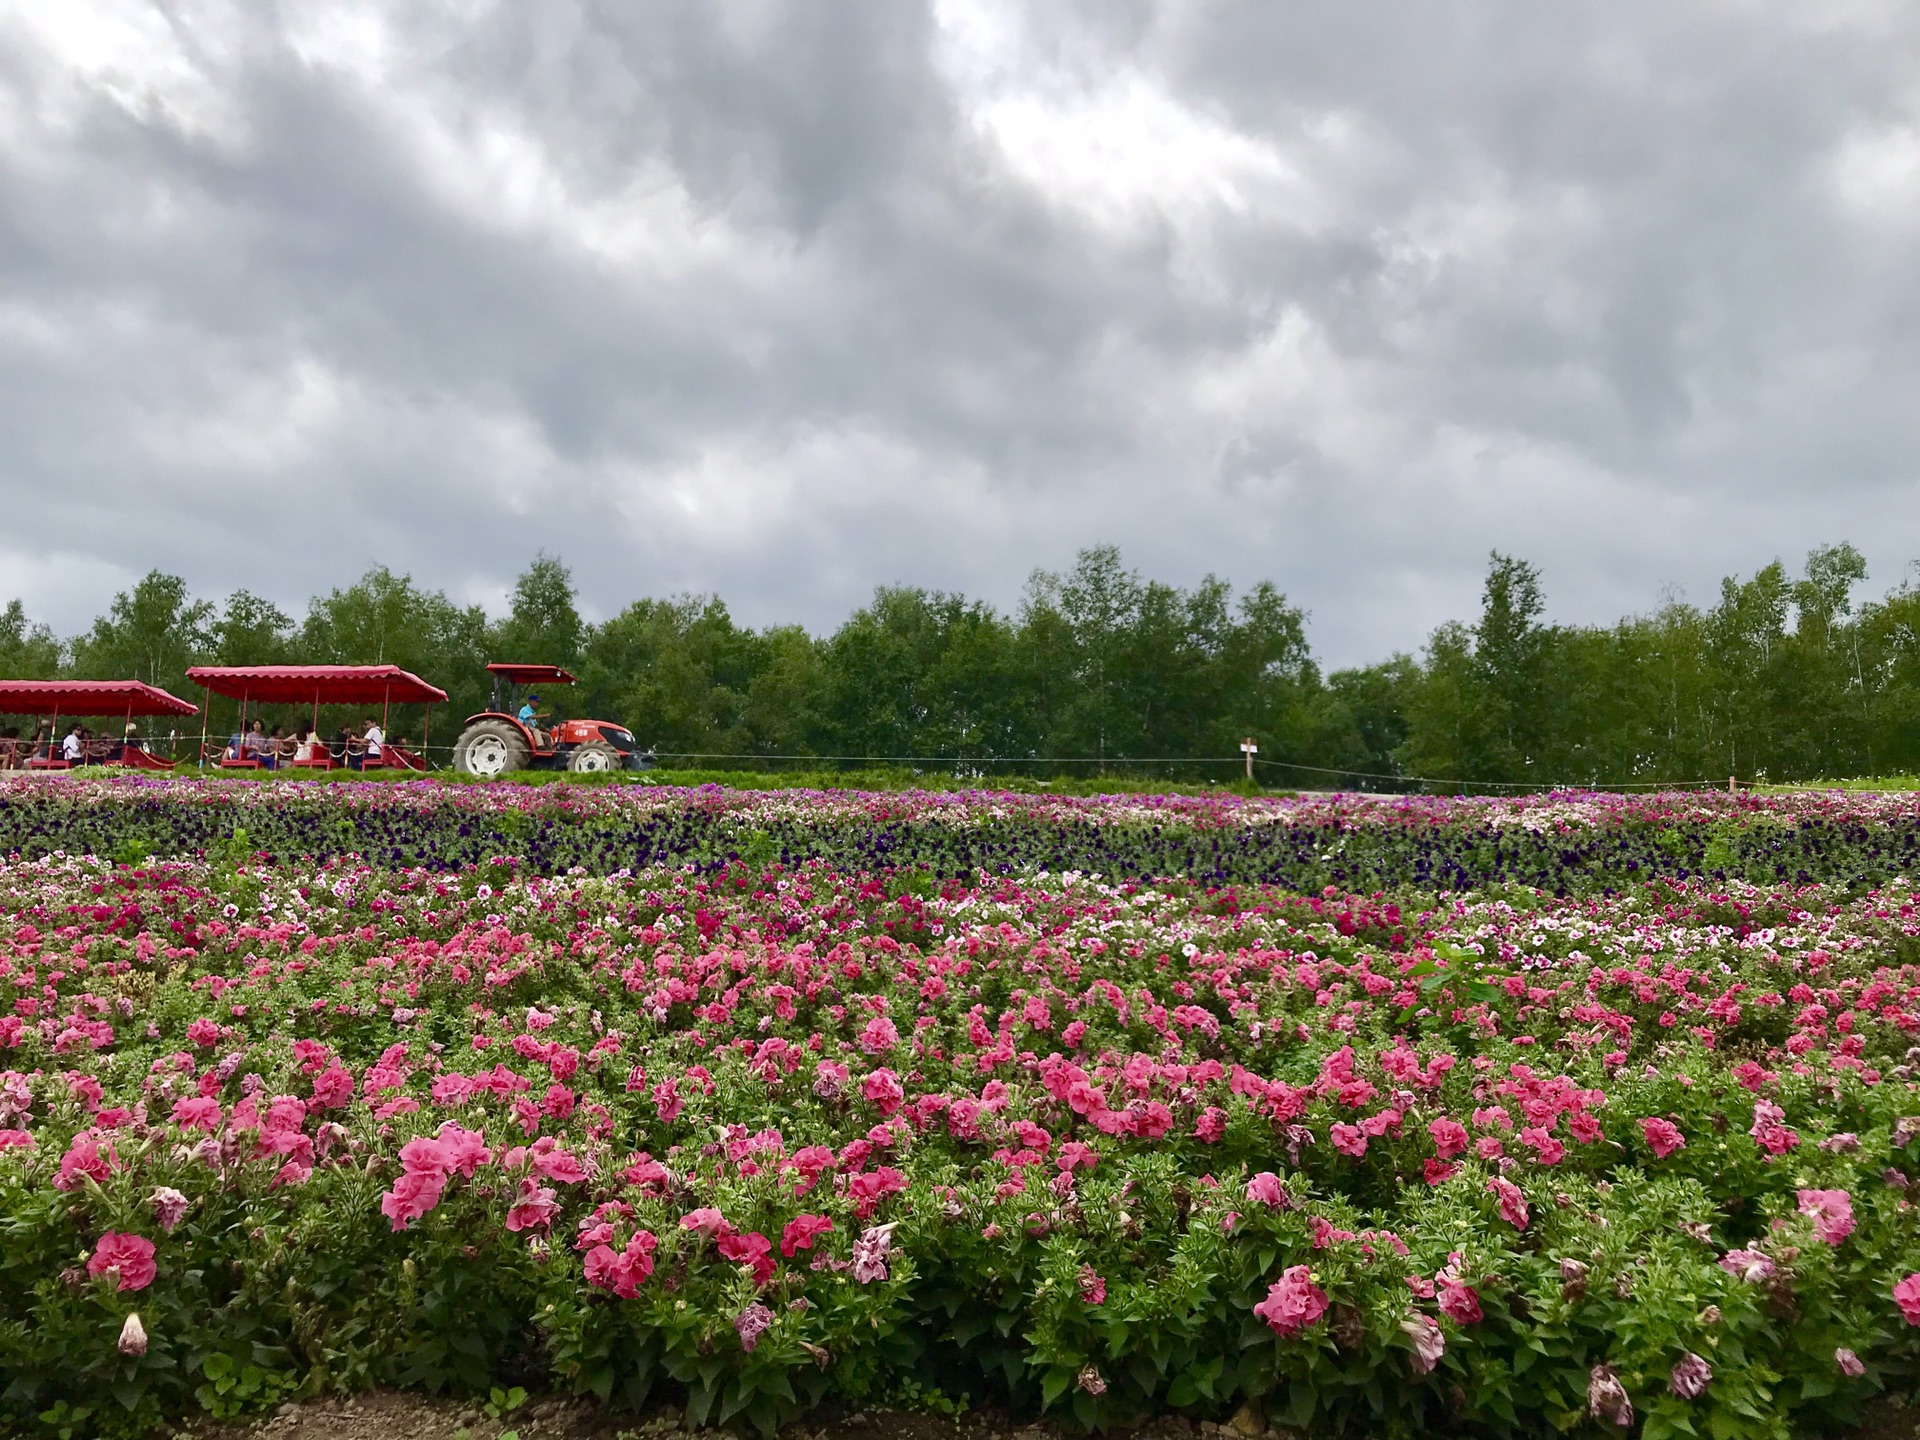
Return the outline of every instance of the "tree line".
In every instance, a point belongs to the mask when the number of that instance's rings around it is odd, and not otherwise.
[[[566,565],[543,554],[518,578],[507,614],[497,619],[382,567],[311,602],[302,620],[243,590],[216,604],[157,570],[120,595],[85,633],[61,640],[13,600],[0,615],[0,676],[137,678],[197,699],[184,674],[190,664],[396,663],[449,690],[453,721],[487,706],[489,658],[562,664],[580,678],[574,691],[547,696],[563,713],[621,720],[669,763],[739,769],[803,758],[828,766],[896,762],[983,773],[1155,773],[1186,778],[1233,778],[1243,736],[1257,740],[1262,783],[1300,788],[1451,789],[1812,778],[1920,772],[1920,592],[1910,580],[1877,599],[1857,600],[1867,567],[1853,546],[1817,547],[1796,578],[1777,560],[1744,579],[1730,576],[1709,608],[1675,599],[1606,627],[1549,624],[1540,571],[1522,559],[1492,555],[1477,619],[1439,626],[1420,653],[1328,672],[1312,658],[1303,611],[1265,581],[1241,593],[1212,576],[1188,590],[1143,578],[1110,546],[1085,550],[1065,572],[1036,571],[1011,614],[957,594],[888,585],[826,637],[797,626],[743,627],[713,595],[639,600],[599,625],[584,621]]]

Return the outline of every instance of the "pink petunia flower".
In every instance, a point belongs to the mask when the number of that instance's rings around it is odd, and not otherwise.
[[[1846,1190],[1802,1189],[1797,1192],[1799,1213],[1811,1217],[1817,1237],[1827,1244],[1838,1245],[1852,1233],[1856,1226],[1849,1195]]]
[[[1505,1178],[1497,1177],[1489,1181],[1488,1189],[1495,1194],[1502,1218],[1519,1230],[1525,1230],[1529,1222],[1529,1213],[1524,1194],[1518,1186]]]
[[[184,1217],[190,1203],[188,1197],[176,1189],[162,1186],[156,1188],[148,1198],[148,1202],[153,1208],[157,1221],[164,1233],[171,1233]]]
[[[1286,1205],[1288,1198],[1287,1193],[1278,1176],[1272,1172],[1263,1171],[1252,1177],[1246,1185],[1246,1197],[1249,1202],[1263,1204],[1270,1207],[1280,1207]]]
[[[1920,1272],[1907,1275],[1893,1286],[1892,1295],[1909,1326],[1920,1326]]]
[[[1478,1323],[1485,1317],[1477,1291],[1472,1287],[1456,1280],[1444,1280],[1439,1283],[1438,1305],[1441,1312],[1456,1323],[1463,1325]]]
[[[802,1214],[789,1221],[783,1230],[780,1245],[780,1253],[790,1260],[797,1252],[811,1250],[817,1238],[835,1229],[831,1217],[817,1214]]]
[[[1445,1336],[1440,1326],[1430,1316],[1416,1313],[1402,1320],[1401,1327],[1411,1340],[1414,1350],[1412,1368],[1416,1374],[1424,1375],[1433,1371],[1446,1350]]]
[[[87,1263],[87,1272],[94,1277],[111,1276],[117,1281],[117,1289],[122,1292],[142,1290],[156,1279],[157,1269],[154,1244],[143,1237],[127,1233],[109,1232],[100,1237]]]
[[[1325,1292],[1313,1283],[1309,1266],[1297,1265],[1286,1269],[1271,1287],[1267,1298],[1254,1307],[1254,1314],[1266,1322],[1278,1335],[1292,1336],[1319,1320],[1328,1308],[1329,1300]]]
[[[1640,1121],[1644,1140],[1657,1159],[1665,1159],[1684,1147],[1686,1143],[1683,1134],[1672,1121],[1659,1117],[1647,1117]]]

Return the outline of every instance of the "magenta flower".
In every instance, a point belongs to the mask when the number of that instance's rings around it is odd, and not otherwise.
[[[1456,1280],[1441,1280],[1438,1289],[1438,1305],[1441,1312],[1456,1323],[1463,1325],[1478,1323],[1485,1318],[1477,1291],[1472,1287]]]
[[[783,1231],[780,1243],[780,1253],[789,1260],[798,1252],[811,1249],[818,1237],[833,1230],[833,1221],[825,1215],[813,1214],[802,1214],[787,1223]]]
[[[1438,1159],[1444,1162],[1465,1153],[1469,1147],[1470,1137],[1466,1127],[1456,1120],[1444,1117],[1429,1122],[1428,1131],[1435,1143]]]
[[[1518,1186],[1503,1178],[1497,1177],[1489,1181],[1488,1188],[1495,1194],[1502,1218],[1519,1230],[1525,1230],[1529,1222],[1529,1213],[1524,1194]]]
[[[1246,1185],[1246,1197],[1248,1201],[1274,1207],[1283,1206],[1287,1200],[1287,1192],[1276,1174],[1263,1171],[1252,1177]]]
[[[1920,1273],[1911,1273],[1893,1285],[1892,1294],[1906,1321],[1911,1326],[1920,1326]]]
[[[1660,1117],[1648,1117],[1640,1121],[1644,1139],[1656,1158],[1664,1160],[1686,1145],[1685,1139],[1678,1127],[1671,1121]]]
[[[1317,1321],[1327,1310],[1329,1303],[1327,1294],[1313,1283],[1309,1266],[1296,1265],[1286,1269],[1272,1286],[1266,1299],[1255,1306],[1253,1313],[1267,1323],[1277,1334],[1290,1337]]]
[[[394,1231],[401,1231],[437,1207],[443,1193],[446,1179],[444,1171],[428,1172],[407,1172],[396,1178],[392,1189],[382,1195],[381,1209],[389,1218]]]
[[[1106,1280],[1090,1265],[1082,1265],[1078,1277],[1080,1294],[1084,1303],[1096,1306],[1103,1303],[1107,1294]]]
[[[104,1275],[114,1277],[118,1291],[136,1291],[148,1287],[157,1276],[154,1244],[143,1237],[126,1233],[110,1232],[102,1235],[87,1263],[87,1272],[96,1278]]]
[[[1848,1192],[1844,1190],[1802,1189],[1797,1192],[1799,1213],[1811,1217],[1817,1237],[1829,1245],[1838,1245],[1852,1233],[1856,1225]]]
[[[509,1209],[505,1221],[506,1228],[512,1232],[548,1228],[561,1209],[554,1188],[539,1185],[531,1176],[521,1179],[513,1206]]]

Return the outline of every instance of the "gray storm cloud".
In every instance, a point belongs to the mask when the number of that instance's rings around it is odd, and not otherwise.
[[[564,555],[598,614],[645,594],[714,590],[745,620],[831,626],[881,582],[922,583],[1013,603],[1027,572],[1107,540],[1157,578],[1273,579],[1312,611],[1315,648],[1335,663],[1372,659],[1471,609],[1489,547],[1538,561],[1559,617],[1600,620],[1826,540],[1853,539],[1888,584],[1919,554],[1920,12],[1910,5],[1388,4],[639,3],[327,0],[20,0],[0,10],[0,591],[71,631],[147,568],[171,569],[208,595],[244,585],[294,608],[378,561],[490,604],[539,548]]]

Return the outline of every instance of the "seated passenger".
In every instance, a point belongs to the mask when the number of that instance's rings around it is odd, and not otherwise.
[[[241,751],[242,758],[266,763],[269,747],[262,721],[254,720],[244,736]]]
[[[365,749],[357,768],[364,769],[370,764],[378,768],[382,763],[384,741],[385,737],[377,722],[370,715],[364,722],[363,740]]]
[[[83,734],[83,727],[75,723],[61,744],[62,756],[69,764],[78,764],[84,759],[86,744]]]

